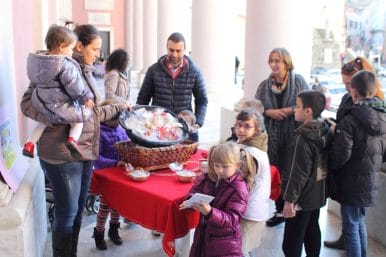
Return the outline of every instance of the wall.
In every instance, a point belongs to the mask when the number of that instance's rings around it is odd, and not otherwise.
[[[110,13],[111,23],[110,25],[95,25],[99,29],[112,29],[113,31],[114,38],[113,40],[114,44],[111,48],[111,50],[118,48],[125,48],[125,0],[114,0],[114,10],[111,11],[107,10],[85,10],[85,5],[84,0],[80,1],[72,0],[72,19],[75,23],[84,24],[88,23],[88,12],[95,13]]]

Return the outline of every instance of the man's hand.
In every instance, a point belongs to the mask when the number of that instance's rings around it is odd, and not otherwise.
[[[295,206],[295,204],[290,202],[285,201],[284,207],[283,210],[283,216],[286,218],[291,218],[295,217],[296,213]]]

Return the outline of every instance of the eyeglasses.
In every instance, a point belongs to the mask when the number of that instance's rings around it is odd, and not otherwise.
[[[248,124],[237,123],[233,126],[237,129],[239,129],[243,128],[245,130],[249,130],[254,128],[255,127]]]
[[[363,69],[363,66],[360,59],[358,58],[354,59],[356,60],[350,62],[343,65],[341,69],[342,69],[342,72],[354,73]]]

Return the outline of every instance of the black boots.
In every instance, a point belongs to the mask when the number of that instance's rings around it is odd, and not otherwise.
[[[339,239],[335,241],[324,241],[324,246],[328,247],[329,248],[344,250],[345,250],[345,247],[343,235],[340,235]]]
[[[115,245],[121,245],[122,243],[122,238],[119,236],[118,229],[120,225],[120,223],[111,223],[110,221],[110,228],[109,226],[108,236],[112,241]],[[105,240],[104,239],[104,231],[100,232],[97,231],[95,227],[93,236],[95,240],[96,247],[100,250],[106,250],[107,248],[107,244]]]
[[[62,232],[57,231],[53,231],[52,234],[52,243],[53,253],[53,257],[70,257],[71,255],[71,248],[72,234],[66,234]]]
[[[107,249],[107,245],[105,240],[104,239],[104,231],[100,232],[96,231],[96,228],[94,228],[94,232],[93,236],[95,240],[95,242],[97,249],[101,250],[105,250]]]
[[[110,221],[110,225],[108,233],[109,238],[112,240],[115,245],[121,245],[122,243],[122,239],[119,235],[118,230],[119,227],[120,229],[120,223],[111,223]]]
[[[75,224],[74,222],[73,227],[72,237],[71,246],[71,257],[77,257],[77,249],[79,236],[80,228],[81,228],[81,224]]]

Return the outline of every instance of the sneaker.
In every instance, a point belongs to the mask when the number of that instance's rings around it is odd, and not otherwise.
[[[27,142],[26,144],[25,142],[22,153],[25,157],[26,156],[32,158],[34,158],[34,144],[31,142]]]
[[[73,138],[72,137],[68,137],[66,142],[65,144],[66,146],[69,150],[73,156],[74,157],[77,159],[83,159],[83,156],[78,146],[78,145],[77,141]]]
[[[285,219],[282,213],[276,212],[273,217],[269,219],[266,223],[267,226],[269,227],[273,227],[285,221]]]

